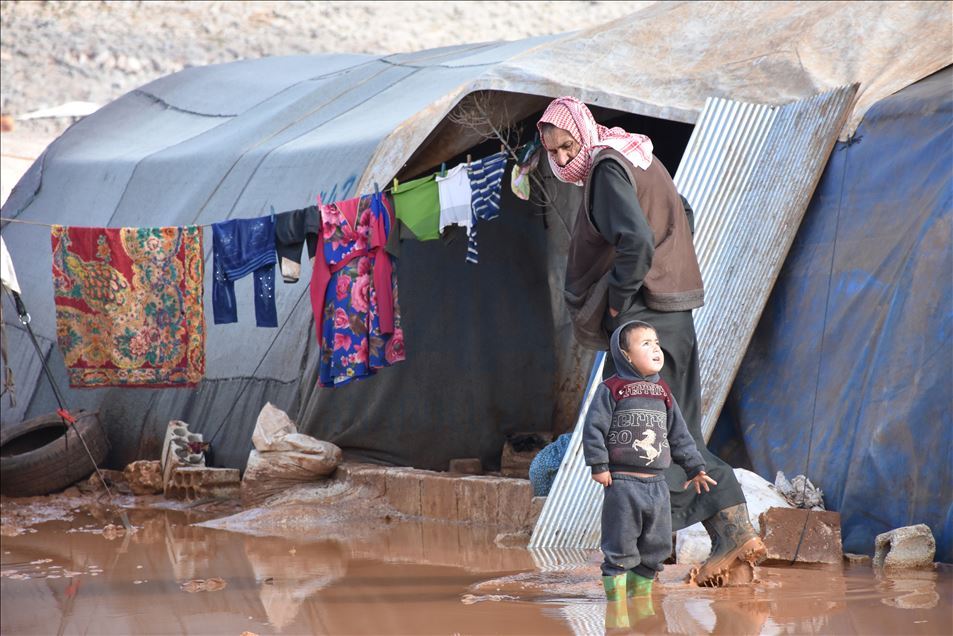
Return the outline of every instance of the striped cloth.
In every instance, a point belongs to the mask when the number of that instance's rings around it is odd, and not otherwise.
[[[471,223],[468,233],[468,241],[466,261],[470,263],[478,263],[477,220],[494,220],[499,214],[501,195],[501,181],[504,173],[507,157],[506,152],[502,151],[471,163],[468,170],[472,194],[471,203],[472,212]]]

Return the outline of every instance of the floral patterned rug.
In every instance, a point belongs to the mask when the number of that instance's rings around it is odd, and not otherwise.
[[[205,331],[203,297],[204,265],[201,227],[117,228],[113,229],[53,226],[51,233],[58,344],[65,358],[70,384],[73,388],[119,386],[160,387],[194,386],[203,378],[205,367]]]

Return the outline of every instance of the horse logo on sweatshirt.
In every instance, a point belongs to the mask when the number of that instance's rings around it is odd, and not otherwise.
[[[651,465],[653,461],[661,455],[661,447],[666,445],[667,440],[663,440],[658,449],[655,446],[657,436],[654,430],[648,429],[642,431],[642,438],[637,440],[632,443],[632,447],[636,450],[641,450],[645,452],[645,455],[639,455],[641,459],[646,460],[646,466]]]

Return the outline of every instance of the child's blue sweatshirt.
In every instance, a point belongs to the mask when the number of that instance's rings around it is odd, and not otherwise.
[[[618,373],[603,382],[597,389],[585,421],[582,442],[586,462],[592,469],[593,474],[608,471],[661,473],[675,460],[691,479],[706,466],[689,432],[685,421],[668,387],[657,373],[645,378],[623,357],[619,341],[623,325],[614,331],[610,339],[611,353]]]

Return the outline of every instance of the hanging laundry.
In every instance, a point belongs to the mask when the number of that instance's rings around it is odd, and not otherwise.
[[[172,387],[195,386],[205,374],[205,332],[203,298],[204,260],[201,228],[197,226],[144,228],[79,228],[54,225],[51,232],[54,298],[56,308],[57,340],[65,360],[71,387]]]
[[[440,210],[438,230],[441,234],[448,225],[458,225],[470,229],[472,221],[472,211],[471,206],[472,192],[466,164],[462,163],[447,172],[444,176],[437,175],[436,180],[438,188]]]
[[[311,283],[311,298],[315,319],[319,352],[319,384],[324,387],[337,386],[371,375],[377,370],[405,359],[397,292],[397,281],[390,257],[384,249],[391,226],[389,205],[383,194],[375,193],[319,207],[322,225]]]
[[[317,206],[310,206],[297,210],[280,213],[275,216],[275,241],[280,270],[285,283],[296,283],[300,277],[302,245],[307,241],[308,254],[310,259],[315,258],[317,235],[320,230],[320,222]]]
[[[468,235],[468,244],[466,261],[472,263],[478,263],[477,222],[481,220],[490,220],[495,218],[499,215],[501,181],[505,168],[507,154],[502,151],[479,160],[472,162],[468,170],[472,193],[472,216],[471,225]]]
[[[436,240],[439,236],[440,207],[438,186],[434,175],[425,177],[402,183],[398,183],[392,191],[396,215],[412,232],[419,241]]]
[[[237,308],[234,286],[235,281],[254,272],[254,297],[257,327],[277,327],[277,313],[275,301],[275,270],[276,256],[274,218],[269,216],[249,219],[235,219],[213,224],[213,312],[215,324],[225,324],[237,322]]]
[[[534,151],[528,153],[524,151],[522,156],[526,158],[513,166],[511,174],[511,188],[514,194],[522,200],[529,200],[531,192],[531,187],[530,180],[528,175],[537,168],[541,152],[537,142]],[[527,145],[531,150],[533,147],[533,143]]]

